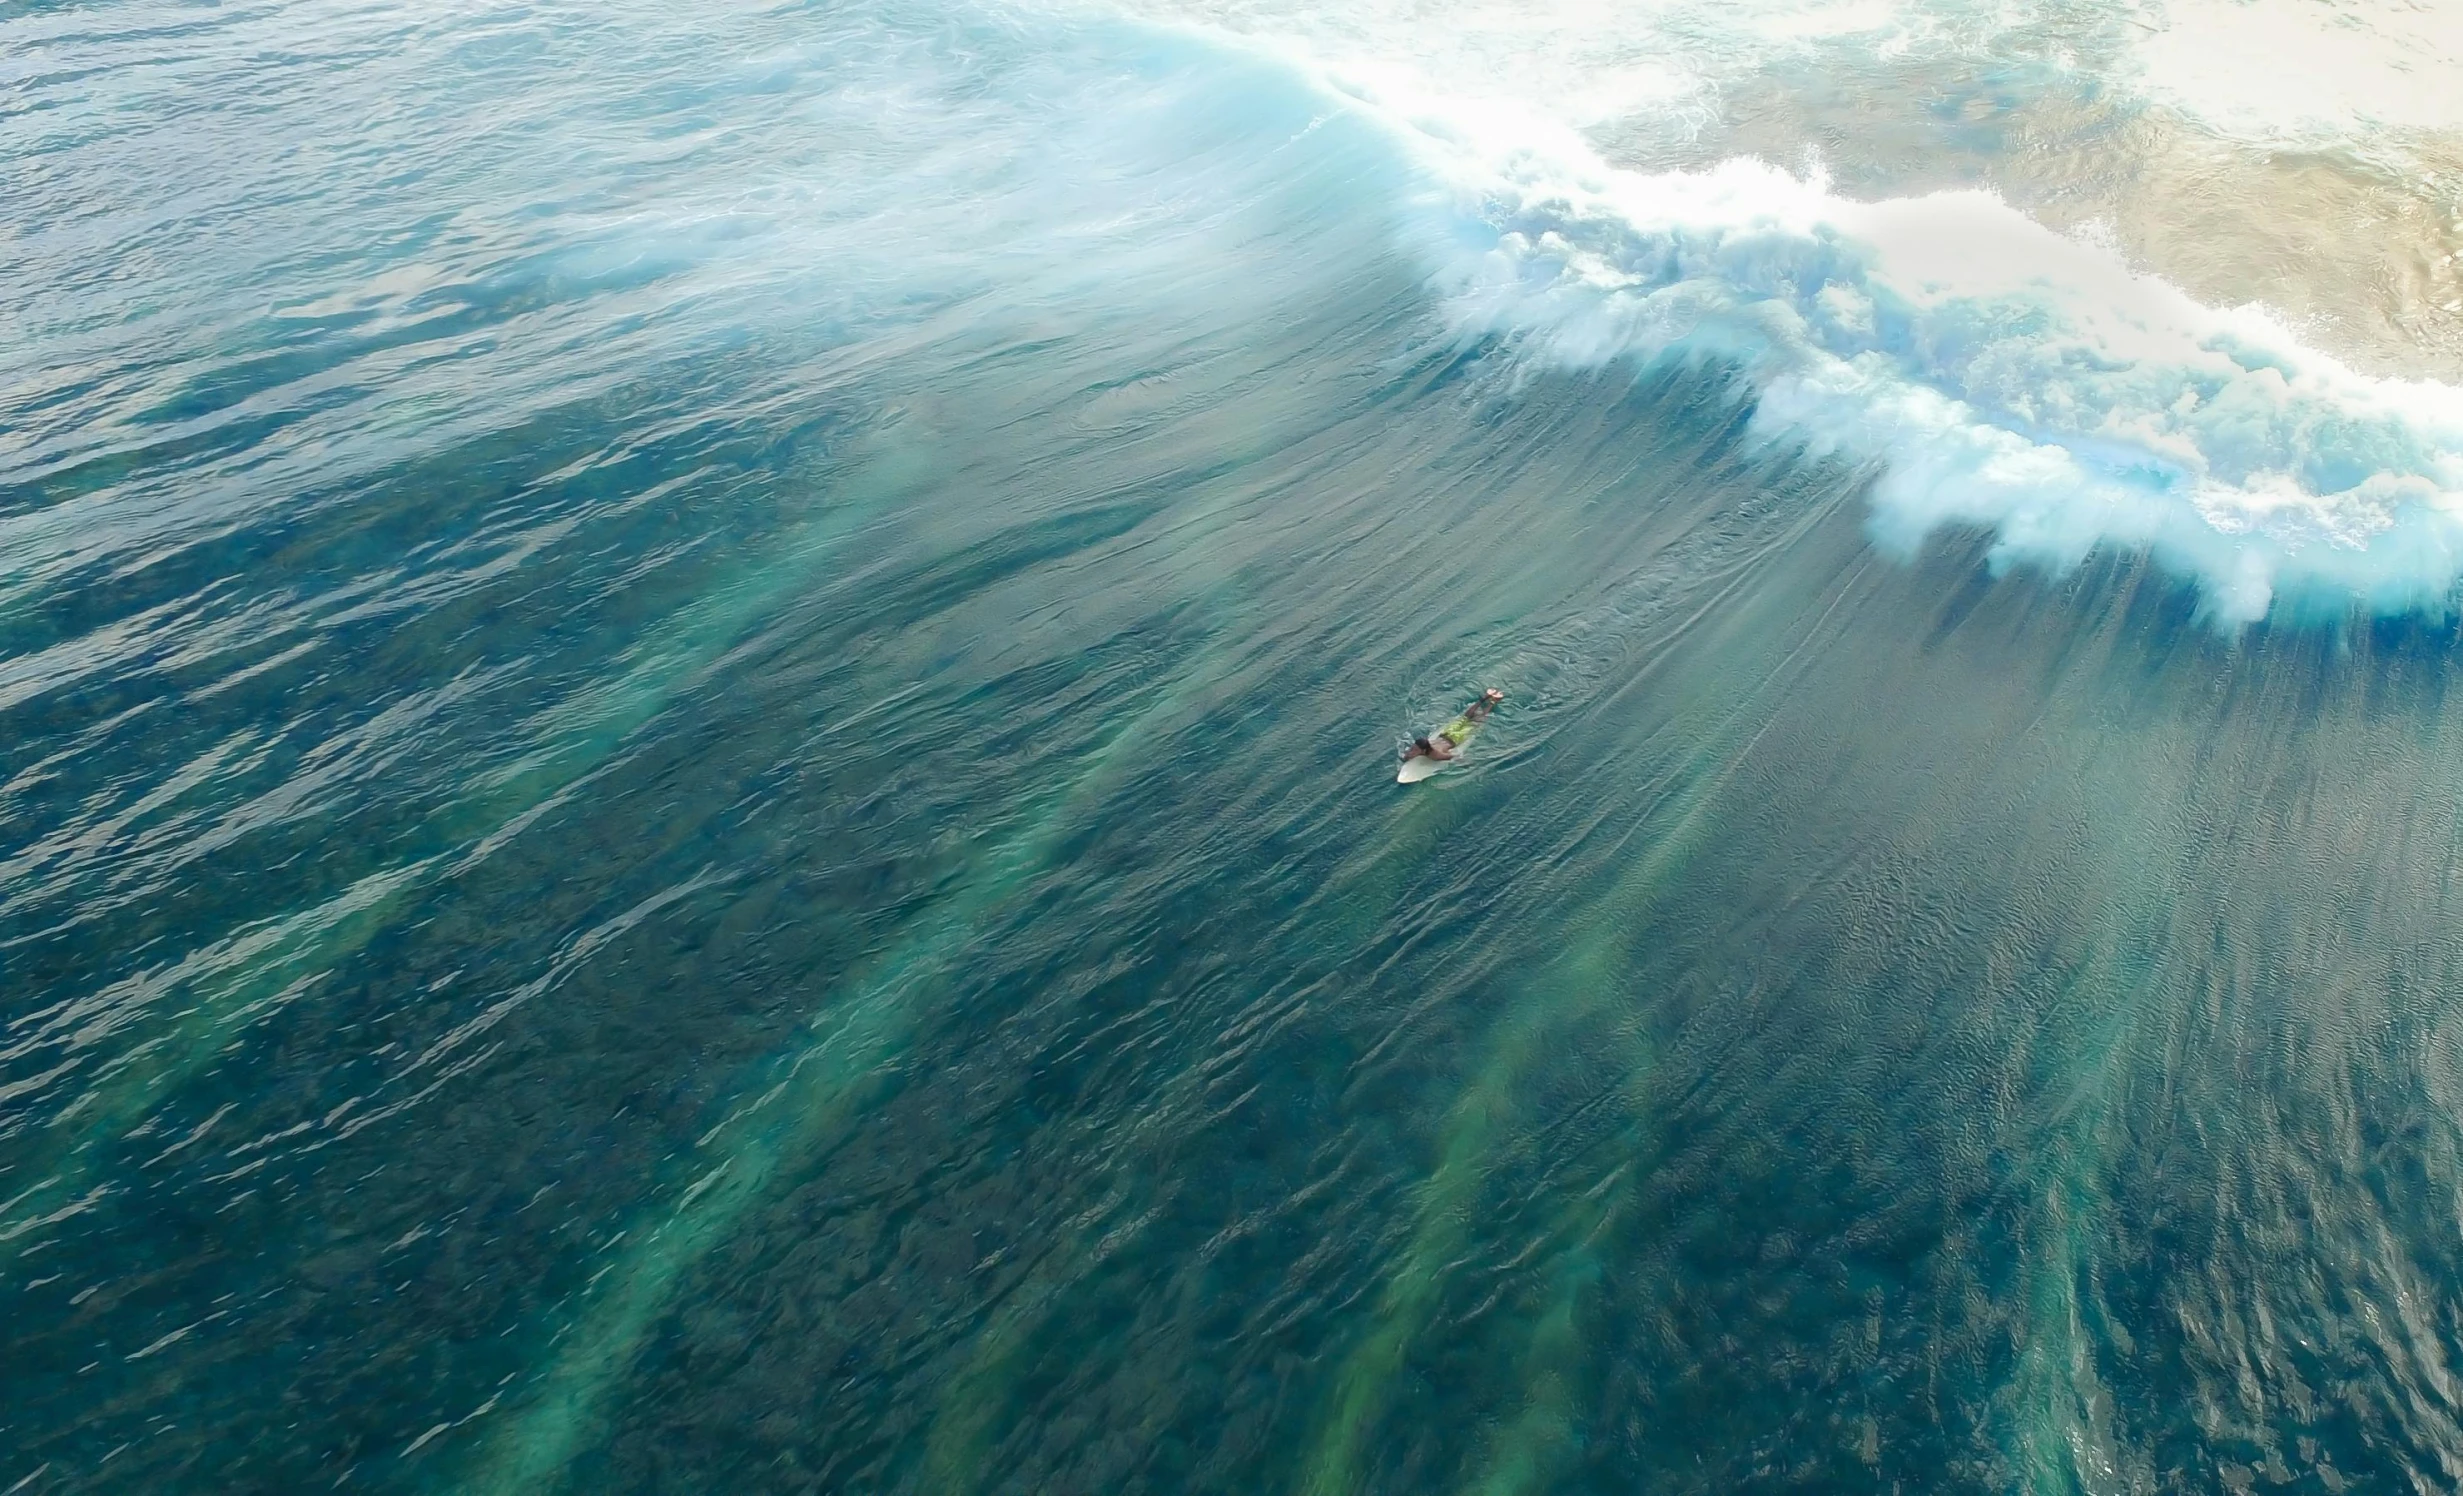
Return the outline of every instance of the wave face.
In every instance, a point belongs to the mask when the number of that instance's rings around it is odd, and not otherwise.
[[[1617,359],[1707,358],[1749,373],[1764,434],[1877,464],[1875,534],[1903,554],[1946,525],[1982,526],[1997,533],[1996,558],[2068,571],[2099,547],[2151,553],[2200,584],[2216,621],[2232,627],[2264,618],[2281,595],[2295,616],[2452,608],[2463,557],[2463,386],[2359,372],[2255,304],[2216,309],[2124,257],[2107,233],[2064,236],[2028,217],[1987,186],[1861,201],[1834,195],[1818,162],[1802,179],[1750,158],[1698,170],[1643,171],[1610,167],[1565,117],[1528,107],[1472,103],[1386,68],[1332,65],[1325,82],[1386,122],[1417,163],[1450,189],[1452,217],[1428,224],[1426,254],[1467,338],[1502,337],[1532,355],[1579,368]]]
[[[0,10],[9,336],[0,437],[0,1491],[1989,1491],[2440,1488],[2463,1470],[2463,1171],[2455,500],[2463,481],[2453,127],[2433,12],[1736,4],[579,5],[128,2]],[[1393,754],[1488,683],[1509,697],[1461,765],[1403,792]],[[2317,34],[2321,70],[2241,49],[2247,35]]]

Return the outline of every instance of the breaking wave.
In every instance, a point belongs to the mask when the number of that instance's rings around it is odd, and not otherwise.
[[[1702,171],[1635,172],[1606,165],[1578,135],[1531,114],[1438,102],[1387,79],[1328,85],[1392,125],[1436,184],[1418,221],[1420,247],[1460,335],[1502,340],[1516,356],[1566,368],[1672,357],[1724,361],[1751,381],[1758,435],[1877,463],[1872,534],[1902,554],[1943,525],[1989,526],[1996,562],[2067,570],[2101,546],[2149,552],[2195,581],[2217,623],[2246,624],[2274,610],[2450,611],[2463,565],[2463,389],[2365,374],[2311,345],[2260,306],[2207,307],[2093,239],[2057,234],[1980,189],[1859,203],[1832,191],[1818,169],[1800,176],[1745,158]]]

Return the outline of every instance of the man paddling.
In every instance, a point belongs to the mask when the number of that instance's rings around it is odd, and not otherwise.
[[[1461,738],[1473,727],[1484,721],[1503,699],[1503,692],[1490,687],[1459,716],[1434,735],[1416,738],[1402,756],[1405,761],[1422,757],[1443,761],[1454,758]]]

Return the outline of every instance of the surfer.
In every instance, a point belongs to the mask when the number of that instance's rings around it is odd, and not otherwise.
[[[1467,735],[1468,730],[1484,721],[1503,698],[1503,692],[1489,687],[1464,712],[1436,734],[1416,738],[1403,755],[1405,761],[1422,757],[1443,761],[1454,758],[1461,738]]]

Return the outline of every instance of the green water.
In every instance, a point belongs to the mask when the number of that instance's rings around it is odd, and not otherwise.
[[[400,143],[430,192],[502,188],[494,234],[540,203],[552,265],[440,221],[417,243],[248,262],[211,287],[238,310],[110,386],[45,385],[0,498],[0,1297],[0,1490],[1226,1492],[2099,1491],[2439,1487],[2463,1468],[2463,1276],[2454,626],[2430,613],[2218,628],[2195,582],[2130,553],[2002,575],[1987,534],[1947,529],[1906,557],[1870,541],[1875,465],[1768,439],[1737,369],[1705,355],[1546,366],[1449,324],[1405,240],[1390,151],[1260,65],[1134,30],[1048,38],[1014,20],[830,30],[807,12],[726,14],[726,77],[700,77],[682,21],[541,33],[596,57],[534,182],[452,135]],[[839,161],[798,211],[627,250],[625,207]],[[865,167],[957,174],[935,225],[1074,204],[1024,246],[992,231],[900,282],[901,204]],[[1490,684],[1508,700],[1444,775],[1398,787],[1396,751]],[[839,88],[854,53],[944,69],[948,125]],[[372,266],[431,288],[268,322],[269,289],[352,283]],[[1083,131],[1056,180],[968,140],[1017,123]],[[193,22],[226,68],[300,77],[247,41],[282,11]],[[474,44],[457,28],[366,37],[356,12],[319,22],[378,59]],[[1136,130],[1052,102],[1091,55]],[[786,104],[802,88],[879,133],[816,145]],[[463,82],[534,76],[516,19]],[[351,177],[382,221],[401,182]],[[1148,215],[1105,239],[1088,203]]]

